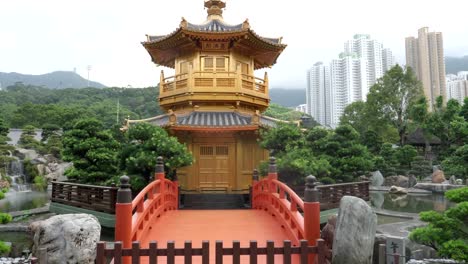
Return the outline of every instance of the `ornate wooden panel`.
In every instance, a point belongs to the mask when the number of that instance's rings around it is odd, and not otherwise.
[[[198,163],[199,185],[200,191],[226,191],[230,189],[232,180],[232,177],[235,177],[234,170],[235,159],[234,158],[234,144],[198,144]]]

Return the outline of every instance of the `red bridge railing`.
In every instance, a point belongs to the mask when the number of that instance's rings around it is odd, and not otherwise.
[[[132,200],[130,185],[128,176],[122,176],[120,180],[121,182],[120,187],[117,193],[116,213],[115,234],[115,241],[122,241],[123,248],[132,248],[132,241],[141,240],[142,236],[148,229],[153,219],[159,217],[166,212],[170,210],[178,210],[178,181],[173,182],[165,178],[163,162],[162,158],[158,156],[156,168],[155,180],[149,184]],[[124,259],[124,263],[128,263],[129,259]]]
[[[252,208],[266,211],[276,218],[280,225],[284,228],[294,245],[299,245],[300,241],[304,239],[308,241],[309,246],[315,246],[317,241],[320,237],[320,212],[319,193],[315,186],[316,179],[312,176],[306,177],[306,187],[304,193],[304,201],[290,188],[285,184],[279,181],[276,168],[275,158],[271,156],[270,161],[268,177],[258,181],[258,172],[254,171],[254,175],[252,187]],[[315,255],[311,255],[311,263],[315,259]]]

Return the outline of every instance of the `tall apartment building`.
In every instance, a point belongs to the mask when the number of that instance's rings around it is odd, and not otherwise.
[[[382,67],[383,73],[387,72],[389,70],[394,66],[396,65],[395,58],[393,55],[392,51],[389,49],[387,48],[382,50]]]
[[[307,84],[306,95],[307,113],[314,117],[315,120],[322,125],[327,126],[331,125],[331,96],[332,94],[330,84],[330,69],[328,65],[325,65],[321,62],[316,62],[313,66],[307,73]]]
[[[368,61],[353,54],[341,53],[339,59],[333,59],[330,65],[331,91],[330,99],[331,103],[330,107],[331,119],[330,126],[334,128],[337,126],[346,106],[357,101],[365,101],[369,90],[368,79],[369,74],[368,71]]]
[[[412,67],[416,74],[418,79],[422,82],[425,95],[429,103],[430,111],[438,96],[443,96],[446,101],[446,87],[445,64],[443,46],[443,38],[441,32],[430,32],[426,26],[418,30],[418,37],[407,37],[405,41],[406,47],[406,65]]]
[[[365,101],[370,88],[382,75],[396,63],[392,53],[389,49],[383,49],[383,45],[379,42],[371,39],[369,35],[357,34],[352,39],[344,43],[344,52],[339,55],[339,59],[335,59],[327,66],[320,62],[315,64],[308,72],[308,82],[306,98],[307,104],[307,111],[311,115],[321,124],[325,126],[333,127],[337,126],[346,106],[353,102],[360,101]]]
[[[370,87],[375,83],[377,79],[382,77],[384,72],[383,69],[383,45],[379,42],[370,38],[370,35],[364,34],[355,34],[352,40],[346,41],[344,45],[344,52],[347,54],[357,54],[358,57],[363,59],[367,61],[367,85]]]
[[[463,71],[465,72],[460,72],[456,75],[450,74],[447,75],[447,99],[453,99],[457,100],[460,104],[463,104],[465,97],[468,97],[468,71]]]

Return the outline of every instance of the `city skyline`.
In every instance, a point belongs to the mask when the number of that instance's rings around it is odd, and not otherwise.
[[[145,34],[161,35],[170,33],[179,25],[182,14],[189,22],[202,23],[206,18],[202,0],[157,2],[153,1],[141,1],[137,4],[124,1],[61,1],[47,0],[39,2],[25,0],[3,2],[0,23],[4,26],[0,34],[0,71],[30,74],[41,74],[59,70],[73,70],[76,66],[78,74],[87,77],[87,65],[92,65],[89,78],[109,86],[137,87],[157,85],[161,68],[154,66],[140,43],[145,40]],[[304,75],[314,61],[328,61],[336,56],[336,51],[341,49],[343,39],[360,32],[366,33],[381,41],[393,51],[398,63],[405,64],[404,38],[413,34],[414,29],[426,26],[444,33],[445,55],[450,56],[468,55],[468,29],[461,26],[458,19],[468,5],[465,1],[454,1],[449,5],[439,5],[427,0],[424,12],[415,20],[412,12],[421,8],[419,3],[396,1],[385,3],[385,11],[374,1],[369,0],[356,2],[342,1],[329,1],[322,3],[312,3],[308,1],[299,1],[294,4],[273,4],[269,1],[255,1],[238,0],[228,1],[224,15],[226,22],[233,24],[240,23],[247,18],[258,34],[274,37],[283,36],[283,41],[289,45],[276,65],[269,69],[263,69],[256,73],[261,76],[265,70],[269,72],[271,87],[303,88],[307,85]],[[341,19],[329,19],[337,16]]]

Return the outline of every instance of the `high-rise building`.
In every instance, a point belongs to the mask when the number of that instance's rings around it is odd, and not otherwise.
[[[393,55],[392,51],[389,49],[387,48],[382,50],[382,68],[384,73],[386,72],[396,65],[395,58]]]
[[[460,72],[456,75],[450,74],[447,75],[447,99],[453,99],[457,100],[460,104],[463,104],[465,97],[468,97],[468,71],[463,71],[465,72]]]
[[[327,126],[331,125],[331,104],[330,73],[330,69],[328,65],[325,65],[321,62],[316,62],[313,66],[308,72],[307,77],[306,101],[307,107],[307,113],[314,117],[315,120],[322,125]]]
[[[344,52],[340,54],[339,58],[332,61],[329,66],[320,62],[315,64],[308,72],[308,82],[306,99],[307,103],[307,112],[315,118],[321,125],[328,126],[333,128],[337,126],[346,106],[353,102],[360,101],[365,101],[370,88],[388,70],[396,63],[392,53],[389,49],[383,49],[383,45],[379,42],[371,39],[370,35],[360,34],[355,34],[352,40],[349,40],[344,43]]]
[[[354,53],[350,54],[346,53],[341,53],[339,59],[332,60],[330,67],[330,83],[331,121],[330,126],[334,128],[337,126],[346,106],[357,101],[365,101],[369,90],[368,79],[369,74],[368,71],[368,63],[366,59],[361,58]]]
[[[383,69],[383,45],[379,42],[370,38],[370,35],[364,34],[355,34],[352,40],[348,40],[344,45],[344,52],[347,54],[355,54],[359,57],[367,61],[367,83],[368,87],[372,86],[376,81],[377,79],[382,77],[384,72]]]
[[[406,64],[414,70],[418,79],[422,82],[425,95],[429,103],[430,111],[438,96],[443,96],[444,100],[446,100],[446,88],[445,65],[443,46],[443,38],[441,32],[430,32],[426,26],[418,30],[418,38],[412,37],[406,38]]]

